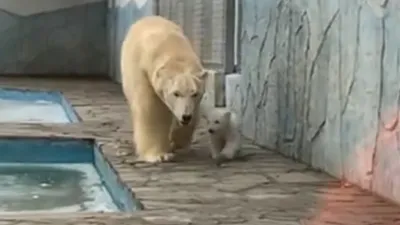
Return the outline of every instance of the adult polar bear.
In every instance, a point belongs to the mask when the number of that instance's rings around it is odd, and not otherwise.
[[[198,110],[200,102],[205,90],[205,80],[211,71],[204,69],[190,42],[185,36],[181,28],[176,24],[159,16],[148,16],[142,18],[132,25],[122,45],[121,54],[121,70],[123,91],[130,107],[133,125],[133,140],[136,147],[136,152],[140,160],[152,163],[171,160],[174,156],[174,148],[190,146],[193,132],[198,120]],[[184,137],[176,136],[184,133]]]

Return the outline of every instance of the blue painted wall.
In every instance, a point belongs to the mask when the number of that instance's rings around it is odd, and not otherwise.
[[[151,15],[153,11],[153,1],[151,0],[144,1],[132,0],[109,0],[108,28],[109,42],[110,51],[109,64],[109,72],[111,76],[115,78],[115,80],[120,81],[120,68],[119,64],[120,56],[120,49],[123,41],[128,30],[132,23],[136,21],[140,18],[147,15]]]
[[[108,58],[106,16],[107,14],[107,1],[95,2],[73,6],[67,8],[35,13],[28,15],[19,15],[6,9],[0,9],[0,74],[106,74],[108,71]]]

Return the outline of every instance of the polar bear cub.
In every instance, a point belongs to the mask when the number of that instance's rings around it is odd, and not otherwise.
[[[210,151],[212,159],[220,160],[227,159],[229,160],[235,158],[240,149],[241,145],[241,136],[239,128],[240,126],[240,121],[236,113],[226,108],[219,108],[207,107],[205,110],[203,107],[203,113],[207,121],[207,131],[209,135],[210,141]]]

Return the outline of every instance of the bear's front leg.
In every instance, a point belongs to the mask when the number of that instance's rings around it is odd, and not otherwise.
[[[171,129],[171,132],[170,139],[172,146],[172,151],[176,151],[187,152],[189,151],[192,140],[193,135],[197,122],[198,121],[194,121],[188,125],[184,126],[178,124],[178,122],[174,119]]]
[[[159,125],[156,129],[154,126],[148,119],[143,119],[143,117],[136,116],[134,126],[134,141],[136,146],[136,150],[139,160],[151,163],[156,163],[164,161],[169,161],[174,158],[174,154],[170,151],[168,135],[168,131],[166,131]]]
[[[174,158],[174,154],[170,148],[169,131],[171,124],[171,116],[166,108],[155,104],[151,106],[143,108],[144,105],[137,105],[134,107],[133,120],[134,129],[133,134],[136,147],[136,151],[139,160],[151,163],[157,163],[165,161],[170,161]],[[164,113],[160,113],[160,110],[164,110]]]
[[[222,140],[218,137],[211,135],[210,140],[210,150],[211,158],[215,160],[217,160],[220,158],[222,147],[223,149],[223,140]]]
[[[240,149],[240,145],[241,139],[240,141],[240,136],[235,136],[228,138],[221,152],[221,155],[225,158],[230,160],[236,157]]]

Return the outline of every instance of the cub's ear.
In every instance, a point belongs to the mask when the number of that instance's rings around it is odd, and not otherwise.
[[[224,119],[225,117],[226,121],[229,121],[231,116],[231,112],[230,111],[226,111],[224,114]]]
[[[202,79],[207,79],[208,76],[212,76],[216,74],[216,71],[212,70],[204,69],[204,70],[200,72],[199,77]]]

